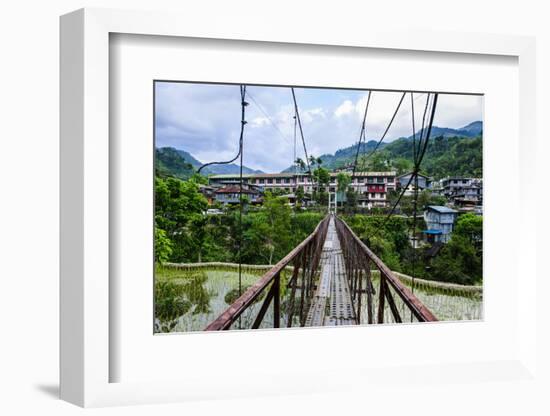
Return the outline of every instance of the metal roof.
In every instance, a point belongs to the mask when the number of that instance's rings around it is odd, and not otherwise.
[[[458,211],[452,209],[445,206],[439,206],[431,205],[427,207],[427,208],[440,213],[458,213]]]
[[[401,178],[410,176],[414,173],[413,172],[409,172],[407,173],[402,174],[398,176],[397,177],[397,178]],[[419,177],[423,177],[427,179],[432,179],[429,176],[419,173],[418,174]]]

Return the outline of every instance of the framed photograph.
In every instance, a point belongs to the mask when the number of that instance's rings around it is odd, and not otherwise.
[[[61,17],[61,397],[82,407],[280,394],[314,393],[345,389],[385,390],[379,383],[389,372],[405,386],[448,382],[468,376],[468,383],[528,379],[534,370],[535,325],[525,318],[535,313],[536,273],[530,273],[532,254],[522,242],[531,238],[534,217],[525,215],[530,187],[529,174],[534,107],[534,40],[527,38],[475,34],[368,32],[325,35],[323,31],[280,31],[273,25],[245,36],[233,34],[230,22],[210,30],[187,16],[86,9]],[[509,227],[509,213],[517,213],[521,226]],[[510,198],[510,188],[519,190],[516,198]]]
[[[442,93],[199,83],[175,81],[154,81],[155,177],[155,333],[271,328],[301,328],[347,325],[473,320],[482,319],[483,184],[482,173],[483,95]]]

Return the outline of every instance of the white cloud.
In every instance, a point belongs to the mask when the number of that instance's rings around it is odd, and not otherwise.
[[[335,109],[334,114],[337,118],[338,118],[349,115],[356,111],[356,105],[353,104],[351,100],[344,100],[344,102]]]
[[[257,117],[252,120],[251,121],[251,125],[254,127],[262,127],[270,123],[270,120],[266,117]]]
[[[239,87],[235,85],[215,85],[172,83],[157,84],[156,109],[156,134],[158,146],[171,146],[188,151],[203,162],[232,158],[236,153],[240,129],[241,113]],[[248,90],[254,98],[246,108],[245,147],[244,158],[246,166],[267,171],[279,171],[289,166],[294,159],[294,105],[288,88],[264,87],[249,87]],[[357,142],[368,93],[363,91],[296,89],[297,97],[308,153],[317,156],[349,146]],[[482,118],[482,97],[442,94],[439,99],[435,122],[437,126],[457,128]],[[372,93],[367,120],[367,138],[378,140],[383,133],[403,93],[376,91]],[[387,136],[387,141],[412,134],[411,101],[407,94]],[[416,126],[419,130],[426,95],[414,94],[415,103]],[[297,143],[297,156],[303,157],[303,148],[298,130]]]
[[[300,117],[302,122],[307,124],[311,123],[317,119],[322,119],[326,118],[326,111],[322,108],[312,108],[314,109],[309,109],[302,111],[300,111]]]

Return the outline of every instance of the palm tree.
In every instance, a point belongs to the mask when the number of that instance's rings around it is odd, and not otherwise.
[[[295,164],[299,167],[301,171],[305,171],[306,169],[306,165],[304,161],[300,158],[298,158],[295,160]]]
[[[337,189],[335,205],[335,212],[337,208],[337,196],[338,192],[345,194],[351,182],[351,175],[348,174],[343,172],[339,172],[337,176]]]

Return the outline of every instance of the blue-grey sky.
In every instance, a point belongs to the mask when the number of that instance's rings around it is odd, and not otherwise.
[[[237,153],[241,113],[239,85],[226,85],[156,82],[155,125],[157,147],[171,146],[189,152],[202,163],[230,159]],[[246,107],[246,124],[244,139],[244,165],[267,172],[278,172],[292,164],[294,153],[294,110],[291,91],[288,87],[247,86],[247,92],[251,95],[246,100],[251,104]],[[329,89],[295,88],[308,154],[318,156],[349,146],[357,142],[367,98],[368,91]],[[441,127],[460,128],[473,121],[482,120],[482,96],[440,94],[434,124]],[[388,124],[402,93],[373,91],[367,119],[367,138],[378,140]],[[412,134],[412,116],[410,96],[407,95],[386,138],[387,142]],[[418,129],[427,94],[416,93],[414,103],[416,124]],[[297,138],[297,157],[304,157],[299,132]]]

